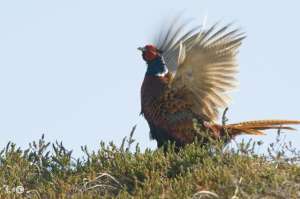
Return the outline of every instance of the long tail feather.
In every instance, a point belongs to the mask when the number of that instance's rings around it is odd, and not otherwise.
[[[256,120],[252,121],[249,121],[243,122],[232,124],[226,125],[229,126],[235,126],[239,125],[244,126],[258,126],[275,125],[286,125],[290,124],[291,125],[300,124],[300,120]]]
[[[231,124],[224,126],[224,129],[228,132],[231,137],[233,137],[240,134],[261,135],[265,134],[264,133],[264,130],[274,129],[279,130],[283,129],[286,130],[295,130],[295,129],[291,127],[285,125],[296,125],[300,124],[300,120],[259,120],[255,121],[248,121],[239,123]]]

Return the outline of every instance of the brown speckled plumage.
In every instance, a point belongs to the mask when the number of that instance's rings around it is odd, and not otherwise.
[[[146,76],[142,85],[141,93],[142,103],[142,112],[144,116],[149,123],[150,128],[152,128],[151,133],[152,138],[157,139],[160,147],[166,140],[176,141],[178,145],[183,145],[186,143],[191,143],[193,140],[193,122],[191,119],[195,116],[190,110],[191,106],[188,99],[186,94],[185,96],[183,92],[176,92],[171,89],[170,85],[171,74],[169,73],[165,77]],[[156,133],[161,133],[166,134],[167,139],[162,141],[156,138],[163,135],[157,135],[153,132],[153,128],[157,128],[161,129]]]

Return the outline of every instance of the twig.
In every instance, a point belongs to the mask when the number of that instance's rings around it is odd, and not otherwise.
[[[236,184],[236,188],[234,194],[231,199],[238,199],[239,198],[238,195],[241,190],[240,191],[240,186],[242,182],[243,178],[242,176],[239,180],[240,181]]]
[[[194,194],[191,199],[199,199],[197,198],[201,199],[203,197],[201,196],[206,196],[210,197],[219,198],[219,197],[216,193],[208,191],[202,190],[204,191],[200,191]]]
[[[128,139],[128,140],[127,144],[128,143],[126,150],[127,153],[129,151],[132,144],[133,143],[136,141],[133,139],[133,135],[136,129],[137,125],[134,125],[130,133],[130,135]]]
[[[227,121],[228,121],[228,117],[227,119],[226,115],[229,108],[227,107],[226,107],[223,113],[222,118],[222,125],[225,126]]]
[[[35,194],[39,199],[41,199],[41,197],[38,191],[34,189],[26,191],[26,196],[29,195]],[[31,198],[31,197],[30,196],[30,198]]]

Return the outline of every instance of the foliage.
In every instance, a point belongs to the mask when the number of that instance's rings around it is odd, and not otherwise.
[[[133,129],[128,139],[124,138],[122,145],[118,147],[112,143],[106,144],[101,141],[99,150],[90,152],[85,145],[82,149],[85,155],[84,159],[72,159],[72,151],[66,149],[62,143],[56,142],[51,144],[45,140],[44,136],[37,142],[32,142],[27,150],[22,150],[10,141],[0,154],[0,198],[7,198],[144,198],[229,198],[233,199],[242,198],[300,198],[300,153],[289,144],[282,143],[280,133],[275,142],[269,146],[268,155],[260,155],[255,153],[262,143],[252,141],[239,143],[236,148],[223,147],[222,143],[212,143],[206,146],[200,146],[196,142],[179,151],[170,143],[166,152],[162,149],[141,151],[137,144],[134,149]]]

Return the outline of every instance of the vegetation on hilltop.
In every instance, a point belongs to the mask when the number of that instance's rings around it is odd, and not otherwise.
[[[178,151],[170,144],[166,152],[161,149],[155,150],[146,149],[143,153],[132,138],[133,130],[130,137],[124,140],[122,145],[118,147],[111,142],[107,145],[102,142],[98,151],[90,152],[85,145],[82,149],[86,158],[76,159],[72,158],[72,152],[64,147],[62,143],[48,143],[43,136],[38,142],[32,142],[27,150],[22,150],[10,141],[0,153],[0,198],[134,198],[229,198],[233,199],[242,198],[300,198],[300,152],[294,149],[291,144],[282,142],[280,132],[274,143],[269,146],[267,155],[258,155],[256,151],[262,143],[253,141],[239,143],[235,149],[228,147],[222,147],[222,143],[211,143],[206,146],[199,146],[196,142]]]

